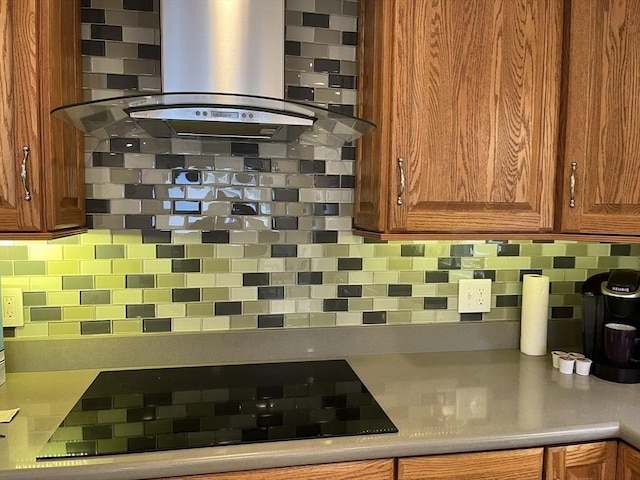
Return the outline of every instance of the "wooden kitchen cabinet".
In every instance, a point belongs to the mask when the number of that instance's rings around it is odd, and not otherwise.
[[[394,459],[382,459],[380,460],[359,461],[327,464],[277,468],[249,471],[176,477],[172,477],[158,480],[324,480],[328,479],[335,480],[394,480]]]
[[[618,448],[617,475],[617,480],[640,480],[640,451],[620,441]]]
[[[50,110],[63,104],[81,102],[80,2],[65,0],[0,0],[0,130],[0,238],[50,238],[80,231],[85,224],[83,136],[77,129],[50,116]]]
[[[581,479],[598,480],[611,480],[616,478],[617,447],[618,441],[608,441],[574,445],[551,447],[545,448],[545,480],[577,480]]]
[[[356,164],[356,190],[354,227],[357,232],[385,238],[408,234],[485,233],[500,232],[523,233],[551,232],[554,227],[554,194],[556,187],[556,172],[562,42],[563,3],[556,0],[480,0],[472,3],[455,0],[360,0],[359,86],[359,114],[377,124],[377,131],[360,139]]]
[[[496,479],[507,480],[538,480],[542,479],[543,457],[543,448],[533,448],[515,450],[457,454],[420,457],[399,458],[397,467],[398,473],[397,480],[492,480]]]
[[[636,0],[603,0],[593,1],[573,0],[567,12],[568,44],[565,50],[565,63],[566,89],[563,93],[566,103],[564,110],[566,125],[562,155],[564,162],[561,192],[561,230],[567,233],[610,233],[640,235],[640,103],[640,56],[640,3]],[[571,195],[569,184],[573,172],[575,180],[574,207],[570,207]],[[575,161],[575,172],[571,171]]]

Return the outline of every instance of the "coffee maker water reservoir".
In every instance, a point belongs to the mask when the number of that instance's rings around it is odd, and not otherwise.
[[[628,269],[620,269],[605,273],[599,273],[588,278],[582,286],[582,309],[584,354],[593,360],[592,373],[599,378],[620,383],[640,383],[640,346],[638,345],[640,325],[640,271]]]

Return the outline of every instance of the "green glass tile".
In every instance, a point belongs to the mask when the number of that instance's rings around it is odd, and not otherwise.
[[[184,274],[177,274],[160,274],[156,276],[156,284],[158,288],[165,288],[184,287],[186,286]]]
[[[246,258],[256,258],[269,257],[271,249],[269,245],[256,244],[254,245],[245,245],[245,250],[244,250]],[[214,255],[202,255],[198,257],[203,257],[207,256],[211,257]]]
[[[143,260],[143,266],[142,273],[171,273],[171,259],[167,258],[161,259]],[[136,271],[132,273],[137,273]]]
[[[53,322],[49,324],[49,336],[69,336],[71,337],[80,335],[80,324],[77,322]]]
[[[480,257],[481,258],[473,257],[462,257],[461,260],[461,269],[484,269],[485,263],[485,259]]]
[[[144,303],[166,303],[171,302],[171,289],[163,289],[159,288],[157,289],[147,289],[143,290],[142,301]],[[131,303],[130,301],[126,303]]]
[[[192,245],[186,245],[186,258],[192,258],[213,259],[215,256],[215,249],[214,245],[208,244],[196,244]]]
[[[27,323],[22,327],[15,329],[15,335],[17,338],[48,337],[48,323],[44,322],[40,323]],[[25,316],[25,321],[29,320],[26,317],[28,313]]]
[[[47,292],[47,303],[50,305],[73,306],[79,305],[79,291],[53,291],[51,292]]]
[[[77,276],[62,276],[62,286],[63,290],[71,290],[90,289],[94,288],[94,280],[93,276],[87,275],[79,275]]]
[[[63,260],[61,261],[47,261],[47,270],[48,274],[52,275],[72,275],[80,273],[80,265],[78,261]]]
[[[573,244],[566,244],[566,255],[571,256],[587,256],[588,246],[584,243],[577,243]]]
[[[440,296],[456,296],[458,292],[458,284],[456,283],[451,283],[447,284],[437,284],[437,295]]]
[[[112,260],[95,260],[80,260],[80,270],[81,274],[112,274]]]
[[[498,295],[505,294],[506,292],[506,284],[501,282],[493,282],[491,287],[492,295]]]
[[[141,232],[134,230],[124,230],[120,231],[112,231],[112,244],[125,244],[129,245],[134,244],[141,244],[142,240]]]
[[[575,267],[581,269],[596,268],[598,263],[598,259],[594,257],[576,257],[575,262]]]
[[[30,245],[28,248],[28,255],[29,260],[41,260],[45,261],[54,260],[63,260],[63,247],[54,245],[39,245]]]
[[[472,279],[473,277],[473,272],[469,270],[450,270],[449,273],[449,283],[453,283],[457,284],[460,279]]]
[[[230,319],[230,329],[257,329],[257,318],[254,316],[245,316],[242,315],[238,316],[232,316]]]
[[[401,244],[396,243],[392,244],[383,244],[375,245],[374,248],[375,256],[380,258],[385,257],[400,257],[401,253]]]
[[[384,271],[388,270],[388,266],[389,260],[388,258],[364,258],[362,264],[362,269],[365,271]]]
[[[399,282],[401,283],[420,284],[424,283],[425,276],[424,271],[400,271],[399,274]]]
[[[248,315],[266,314],[269,313],[269,300],[257,300],[255,301],[247,301],[243,302],[243,312]],[[257,323],[256,326],[257,329]]]
[[[94,258],[95,254],[95,250],[93,246],[85,245],[73,245],[69,246],[63,246],[63,260],[89,260]]]
[[[186,313],[185,303],[169,303],[165,304],[156,304],[156,317],[170,317],[177,318],[184,317]]]
[[[581,306],[582,304],[582,297],[580,294],[572,293],[573,294],[564,295],[561,305],[566,306]]]
[[[398,276],[399,278],[398,272],[382,271],[375,271],[373,277],[373,281],[376,283],[385,284],[393,284],[398,283]]]
[[[530,268],[537,269],[552,268],[553,264],[553,257],[536,256],[538,257],[531,257],[530,262]]]
[[[14,266],[12,261],[7,261],[3,260],[1,261],[0,262],[0,275],[5,276],[13,276],[14,274]]]
[[[375,256],[375,246],[370,244],[365,245],[363,244],[358,245],[349,245],[349,251],[347,256],[351,257],[355,257],[368,258]]]
[[[553,282],[551,286],[551,293],[556,294],[565,294],[574,293],[575,289],[575,282]]]
[[[311,312],[310,315],[310,326],[319,327],[332,326],[336,326],[336,317],[335,313],[323,312]]]
[[[23,292],[23,307],[36,306],[43,306],[47,305],[47,296],[46,292]]]
[[[201,263],[201,268],[203,273],[226,273],[230,272],[230,260],[226,259],[212,259],[204,258]]]
[[[127,258],[132,259],[156,259],[156,250],[155,245],[149,244],[142,244],[140,245],[127,245]]]
[[[349,257],[349,245],[331,244],[326,244],[325,247],[325,254],[327,258]]]
[[[126,314],[125,307],[124,305],[95,305],[95,313],[94,315],[95,319],[108,320],[125,318]]]
[[[88,290],[84,291],[80,291],[80,304],[83,305],[110,304],[111,302],[111,292],[108,290]]]
[[[9,260],[13,261],[28,260],[28,246],[20,246],[10,245],[8,246],[0,246],[0,260]]]
[[[497,244],[480,243],[475,245],[474,246],[474,257],[484,257],[497,256]]]
[[[285,314],[284,323],[284,327],[306,327],[310,325],[310,315],[307,313],[293,313],[289,314]]]
[[[603,269],[608,269],[617,268],[618,266],[618,257],[598,257],[597,267]]]
[[[125,257],[125,247],[122,245],[95,245],[95,259],[117,259]]]
[[[14,261],[14,275],[46,275],[46,261]]]
[[[285,289],[284,299],[306,299],[310,298],[310,294],[311,290],[309,286],[303,285],[298,286],[286,286]]]
[[[369,311],[373,310],[373,298],[348,298],[348,307],[350,312],[358,312]]]
[[[58,276],[48,275],[50,276],[33,276],[29,277],[28,282],[28,290],[33,291],[39,291],[62,290],[62,278]]]
[[[119,437],[144,436],[144,422],[138,422],[136,423],[132,423],[118,424],[114,425],[114,430],[113,432],[115,437]]]
[[[586,278],[586,270],[575,268],[577,269],[566,269],[564,272],[564,280],[571,281],[584,281]]]
[[[425,255],[428,257],[448,257],[450,252],[450,243],[438,243],[434,244],[426,244],[426,251]]]
[[[80,331],[81,335],[90,335],[111,334],[111,320],[92,320],[90,321],[80,321]]]
[[[407,324],[411,323],[411,317],[409,313],[404,311],[389,311],[386,316],[388,324]]]
[[[142,320],[138,319],[122,320],[118,319],[113,321],[112,324],[113,334],[142,334]]]
[[[496,273],[496,282],[510,282],[519,281],[519,272],[516,270],[498,270]]]
[[[388,269],[397,271],[408,270],[412,269],[412,258],[408,257],[397,257],[393,258],[388,258]],[[371,262],[367,262],[367,269],[371,269]]]
[[[30,317],[31,321],[38,322],[43,321],[58,321],[62,320],[62,307],[57,306],[55,307],[32,307],[29,309],[30,313]]]
[[[187,332],[202,331],[202,322],[200,318],[173,318],[172,331],[177,332]]]
[[[132,274],[134,275],[126,275],[126,288],[155,288],[155,276],[148,274],[138,275]]]
[[[532,244],[522,244],[520,248],[520,256],[531,257],[538,256],[542,256],[542,244]]]
[[[95,317],[95,308],[91,306],[63,306],[63,317],[65,321],[87,320]]]
[[[196,317],[209,316],[213,315],[213,303],[209,302],[194,302],[186,304],[186,315],[190,317]]]
[[[129,289],[113,290],[112,293],[112,300],[114,304],[123,304],[132,303],[130,304],[138,303],[142,303],[142,289],[137,289],[127,288]]]
[[[297,274],[294,272],[272,272],[270,276],[271,280],[271,286],[278,286],[295,285],[297,280]]]
[[[370,284],[368,285],[363,285],[363,297],[386,297],[388,292],[387,285],[382,285]]]
[[[398,298],[398,308],[401,310],[422,310],[424,307],[424,302],[422,298],[409,297],[405,298]]]
[[[619,259],[618,264],[618,268],[625,268],[638,269],[640,266],[640,259],[636,256],[632,257],[628,257],[624,256],[626,257],[618,257]]]
[[[349,283],[349,277],[352,272],[344,271],[337,271],[335,272],[323,272],[323,276],[322,278],[323,284],[328,285],[346,284]],[[298,271],[304,271],[303,269]]]
[[[112,242],[111,235],[110,231],[98,230],[91,230],[80,236],[80,243],[93,245],[98,244],[109,244]]]
[[[80,235],[74,235],[72,236],[64,237],[56,239],[50,240],[49,243],[55,245],[78,245],[80,242],[80,238],[79,240]]]
[[[94,277],[96,289],[120,289],[125,288],[125,275],[98,275]]]

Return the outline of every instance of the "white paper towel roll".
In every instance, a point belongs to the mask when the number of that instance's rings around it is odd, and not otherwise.
[[[549,280],[548,276],[530,274],[522,276],[523,278],[520,348],[521,352],[528,355],[545,355],[547,344],[547,329],[549,294]]]

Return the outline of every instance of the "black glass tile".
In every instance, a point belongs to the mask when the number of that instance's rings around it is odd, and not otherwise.
[[[271,258],[292,257],[297,257],[297,244],[271,244]]]
[[[553,257],[553,268],[568,268],[572,269],[575,268],[575,257],[569,256],[565,256],[561,257]]]
[[[473,278],[476,279],[490,279],[495,282],[496,280],[496,271],[494,270],[474,270],[473,274]]]
[[[323,299],[323,312],[340,312],[340,311],[344,312],[348,311],[348,299]]]
[[[230,236],[229,231],[225,230],[214,230],[212,231],[203,231],[201,235],[201,239],[202,243],[215,243],[228,244],[230,241]]]
[[[386,311],[375,311],[373,312],[363,312],[363,324],[386,324]]]
[[[337,104],[329,104],[328,106],[327,104],[327,109],[333,112],[339,113],[345,115],[354,116],[355,114],[355,105]]]
[[[155,60],[161,60],[161,48],[159,45],[143,44],[138,44],[138,59]]]
[[[76,456],[97,455],[96,441],[74,441],[72,442],[66,442],[66,453],[68,457]]]
[[[187,273],[200,272],[201,270],[200,259],[173,259],[171,269],[172,273]]]
[[[92,157],[92,165],[95,167],[124,167],[124,156],[122,153],[102,152],[93,152]]]
[[[86,440],[111,439],[113,434],[113,425],[98,425],[96,426],[82,426],[82,439]]]
[[[142,244],[154,244],[161,243],[166,244],[171,243],[171,231],[165,230],[152,230],[142,230]]]
[[[128,90],[138,90],[138,78],[136,75],[114,74],[107,74],[107,89]]]
[[[330,16],[327,14],[322,14],[307,12],[303,12],[303,26],[317,27],[324,28],[329,28],[329,22]]]
[[[272,230],[298,230],[298,217],[272,217]]]
[[[155,165],[157,169],[185,169],[185,159],[184,155],[159,154],[155,156]]]
[[[106,53],[105,41],[99,40],[82,40],[81,47],[81,51],[82,55],[95,56],[100,56],[104,57]]]
[[[122,41],[122,26],[92,24],[90,29],[91,31],[91,39],[113,40],[118,41]]]
[[[325,173],[326,169],[326,162],[319,160],[300,160],[299,164],[301,173]]]
[[[270,281],[270,273],[259,272],[261,273],[243,273],[243,286],[264,286],[269,285]]]
[[[574,311],[573,307],[569,306],[561,306],[563,307],[557,306],[559,307],[551,307],[551,318],[555,319],[558,318],[574,318]]]
[[[143,318],[155,317],[155,304],[132,304],[130,305],[126,305],[126,318]]]
[[[522,282],[524,275],[531,274],[539,275],[543,274],[541,269],[523,269],[519,271],[519,280]]]
[[[132,10],[148,12],[154,12],[154,0],[123,0],[122,7],[123,5],[123,10]]]
[[[231,143],[231,155],[237,156],[241,156],[258,157],[259,155],[259,145],[251,143]]]
[[[112,330],[111,329],[111,320],[93,320],[91,321],[80,321],[80,331],[81,335],[106,334],[110,334]],[[32,320],[34,320],[33,317],[33,312],[32,315]]]
[[[362,297],[362,289],[363,289],[362,285],[337,285],[337,297],[341,298],[350,297]]]
[[[258,328],[277,328],[284,327],[284,314],[267,314],[265,315],[258,315]]]
[[[342,32],[342,38],[341,40],[343,45],[352,45],[354,46],[358,44],[358,36],[357,32]]]
[[[172,302],[199,302],[201,298],[201,292],[199,288],[173,288],[172,291]]]
[[[334,243],[334,244],[338,242],[338,231],[320,230],[322,231],[312,231],[312,243]]]
[[[629,244],[612,244],[610,247],[610,255],[613,256],[630,256],[631,254],[631,245]]]
[[[351,270],[351,271],[356,270],[362,270],[363,266],[363,258],[338,258],[338,271]]]
[[[341,159],[344,160],[355,160],[356,158],[356,147],[344,146],[341,149]]]
[[[340,178],[340,188],[355,188],[355,176],[353,175],[341,175]]]
[[[520,244],[498,244],[497,249],[497,256],[520,256]]]
[[[80,304],[84,305],[111,304],[111,290],[88,290],[86,291],[80,291]]]
[[[125,276],[126,288],[155,288],[155,276],[151,274],[133,274]]]
[[[199,214],[201,211],[201,206],[200,202],[196,201],[180,200],[176,200],[173,204],[172,212],[176,214]]]
[[[273,188],[272,191],[272,201],[293,202],[299,202],[299,189],[277,188]]]
[[[412,284],[389,284],[388,287],[388,296],[392,297],[407,296],[412,296]]]
[[[464,322],[475,321],[481,321],[482,319],[482,313],[461,313],[460,316],[460,321]]]
[[[401,257],[424,257],[425,253],[425,245],[417,244],[402,244],[401,247]]]
[[[244,158],[244,171],[271,172],[271,159],[259,158]]]
[[[151,199],[155,198],[155,185],[148,185],[126,184],[124,187],[124,193],[125,198],[136,199]]]
[[[156,220],[154,215],[125,215],[125,228],[130,229],[150,229],[155,227]]]
[[[215,315],[242,315],[242,302],[236,301],[231,301],[229,302],[216,302],[214,307]]]
[[[340,188],[340,175],[316,175],[314,178],[314,183],[315,187],[320,188]]]
[[[323,282],[323,272],[298,272],[297,284],[302,285],[321,285]]]
[[[321,73],[340,73],[340,60],[325,59],[321,59],[317,58],[313,60],[313,64],[314,72]]]
[[[188,170],[178,171],[179,170],[173,172],[173,183],[179,185],[195,185],[200,184],[201,180],[201,175],[199,171],[192,170]]]
[[[232,215],[256,215],[259,213],[258,208],[258,203],[254,202],[233,202],[231,206],[231,211]]]
[[[318,216],[335,216],[339,215],[339,203],[316,203],[312,205],[314,209],[313,215]]]
[[[127,452],[148,452],[157,450],[157,437],[135,437],[133,438],[127,438]]]
[[[86,199],[86,207],[87,213],[110,213],[110,200],[102,199]]]
[[[424,310],[431,310],[448,309],[448,301],[447,297],[424,297]]]
[[[87,8],[81,8],[81,23],[88,23],[105,24],[105,9]]]
[[[517,307],[519,304],[519,295],[496,295],[496,307]]]
[[[425,271],[425,283],[448,283],[449,279],[449,271]]]
[[[184,245],[156,245],[156,258],[185,258],[185,249]]]
[[[287,88],[287,98],[291,100],[308,101],[314,101],[315,97],[315,89],[310,87],[305,87],[288,85]]]
[[[110,152],[133,153],[140,153],[140,140],[135,138],[113,138],[109,140]]]
[[[285,41],[285,55],[300,56],[301,56],[301,42],[295,41]]]
[[[284,299],[284,286],[272,286],[268,287],[258,287],[258,300],[267,300]]]

